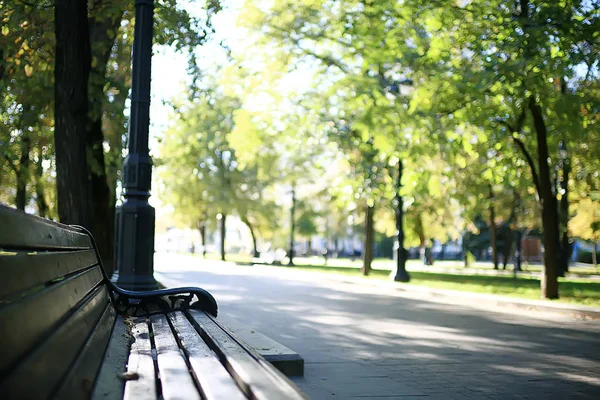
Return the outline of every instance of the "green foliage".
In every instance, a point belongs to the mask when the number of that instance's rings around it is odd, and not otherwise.
[[[238,160],[237,153],[230,144],[228,138],[230,133],[235,129],[235,113],[240,107],[239,100],[228,96],[214,86],[206,86],[194,101],[186,101],[177,107],[177,112],[173,117],[171,125],[162,138],[157,161],[161,200],[175,207],[175,214],[190,227],[195,228],[214,220],[216,214],[237,214],[249,227],[265,234],[276,226],[274,215],[274,203],[268,199],[267,183],[260,179],[255,166],[243,166]]]
[[[0,33],[0,97],[0,201],[15,205],[19,184],[26,188],[26,205],[32,205],[34,200],[39,214],[55,217],[55,177],[52,132],[53,121],[54,13],[53,2],[44,0],[35,2],[18,1],[0,2],[0,19],[2,26]],[[131,50],[133,38],[133,2],[110,0],[89,2],[90,39],[92,52],[92,69],[90,79],[90,121],[101,119],[106,175],[114,204],[122,163],[122,151],[127,130],[125,111],[127,98],[131,84]],[[188,51],[190,62],[189,70],[196,79],[200,76],[194,54],[195,48],[205,42],[212,32],[211,21],[213,15],[220,10],[220,2],[211,0],[200,6],[193,17],[174,0],[157,0],[155,11],[155,44],[172,46],[179,51]],[[90,157],[90,172],[98,173],[99,163]]]

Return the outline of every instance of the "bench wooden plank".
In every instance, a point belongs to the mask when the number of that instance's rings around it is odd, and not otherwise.
[[[258,356],[251,353],[243,347],[228,333],[224,330],[211,318],[203,312],[195,310],[187,310],[192,323],[201,334],[205,340],[219,356],[221,360],[236,380],[238,384],[245,391],[247,396],[258,399],[304,399],[297,389],[276,369]]]
[[[27,253],[23,252],[15,253],[0,253],[0,268],[3,278],[0,282],[0,298],[17,294],[27,289],[50,282],[58,277],[64,276],[75,272],[98,263],[96,255],[93,250],[82,250],[73,252],[49,252]]]
[[[69,369],[69,373],[64,379],[59,389],[54,397],[58,399],[88,399],[91,395],[96,377],[103,361],[106,348],[114,325],[116,314],[114,307],[110,306],[105,309],[101,318],[98,322],[75,361]]]
[[[117,315],[110,338],[108,346],[104,355],[104,360],[97,377],[91,398],[94,400],[119,399],[123,398],[125,384],[124,380],[120,378],[126,370],[130,347],[130,336],[128,332],[126,323],[122,316]]]
[[[224,399],[233,400],[240,400],[246,398],[241,391],[232,377],[221,363],[216,355],[202,339],[183,313],[178,311],[169,313],[169,317],[177,334],[177,336],[188,358],[190,364],[204,396],[208,400]]]
[[[26,351],[32,347],[79,302],[101,282],[102,274],[99,267],[93,267],[51,286],[40,292],[31,295],[0,308],[0,355],[0,375],[4,374]]]
[[[157,355],[157,361],[162,391],[162,395],[165,400],[186,399],[200,399],[199,393],[185,360],[172,332],[168,320],[164,314],[155,315],[150,318]]]
[[[10,229],[0,229],[0,248],[5,250],[16,249],[88,249],[92,247],[89,237],[85,234],[79,232],[64,225],[60,225],[51,221],[35,216],[26,214],[20,211],[9,208],[5,206],[0,206],[0,227],[10,227]]]
[[[228,316],[220,316],[219,321],[224,324],[226,329],[235,337],[247,347],[251,348],[257,352],[263,358],[288,377],[293,376],[304,376],[304,360],[298,353],[265,335],[259,332],[249,324]]]
[[[67,372],[91,332],[95,329],[100,318],[110,305],[109,297],[106,288],[98,288],[93,292],[71,317],[37,346],[25,357],[19,360],[16,366],[9,371],[7,375],[0,379],[0,392],[4,398],[36,399],[49,397],[55,390],[59,382]],[[19,344],[14,341],[7,341],[15,346]],[[22,318],[24,320],[37,318]]]
[[[157,385],[153,355],[153,353],[147,319],[146,317],[137,320],[132,327],[133,340],[128,361],[127,373],[129,377],[125,385],[124,400],[142,400],[147,399],[156,400],[157,396]]]
[[[79,230],[0,206],[0,343],[0,398],[96,398],[155,399],[258,399],[303,399],[302,394],[280,373],[209,314],[198,311],[173,311],[190,305],[180,300],[163,314],[147,314],[142,318],[124,320],[120,315],[118,326],[116,314],[126,312],[120,307],[115,309],[110,299],[114,295],[120,297],[120,303],[141,312],[159,296],[171,296],[176,299],[190,298],[190,294],[204,295],[216,311],[216,304],[210,295],[200,289],[188,288],[144,294],[120,290],[106,280],[90,238]],[[119,345],[119,350],[107,349],[109,343]],[[107,391],[106,384],[114,388]]]

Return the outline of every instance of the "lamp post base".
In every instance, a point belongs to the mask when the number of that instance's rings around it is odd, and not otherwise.
[[[116,211],[116,270],[111,280],[121,288],[129,290],[154,290],[158,288],[158,284],[154,278],[153,274],[155,211],[144,199],[128,198]]]
[[[408,271],[403,270],[402,271],[398,271],[393,275],[393,280],[397,282],[409,282],[410,280],[410,278],[407,272]]]

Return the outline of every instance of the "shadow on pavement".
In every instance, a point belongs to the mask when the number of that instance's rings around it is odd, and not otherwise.
[[[465,307],[398,297],[355,284],[324,282],[310,282],[277,276],[250,276],[246,268],[242,274],[186,271],[160,272],[160,280],[168,286],[181,285],[197,285],[211,291],[219,303],[222,319],[234,318],[247,323],[256,329],[300,353],[306,361],[306,377],[297,381],[298,385],[314,398],[380,397],[389,398],[482,398],[600,398],[600,330],[598,324],[582,321],[556,322]]]

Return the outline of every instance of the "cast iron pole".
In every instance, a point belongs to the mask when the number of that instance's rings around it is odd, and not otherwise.
[[[289,256],[288,254],[289,261],[289,265],[294,265],[293,259],[295,254],[294,246],[295,242],[295,223],[296,197],[295,186],[293,185],[291,190],[292,198],[292,203],[290,213],[290,233]]]
[[[401,193],[403,173],[403,161],[399,159],[398,165],[395,196],[394,200],[396,223],[396,240],[397,244],[396,253],[396,269],[394,277],[394,281],[409,282],[410,278],[408,273],[406,270],[407,252],[404,246],[404,237],[405,239],[403,222],[404,218],[404,207],[403,198]]]
[[[155,209],[147,202],[150,195],[152,165],[148,147],[151,69],[153,10],[153,0],[136,0],[135,33],[133,47],[131,109],[129,125],[129,152],[124,163],[124,176],[123,180],[124,196],[123,204],[116,211],[116,269],[113,279],[121,288],[133,290],[152,290],[158,287],[153,275],[154,237],[155,229]]]

